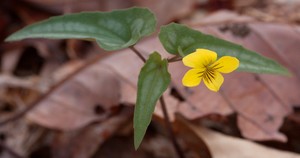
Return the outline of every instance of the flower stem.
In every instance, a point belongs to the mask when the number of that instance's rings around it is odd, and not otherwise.
[[[175,136],[169,117],[167,110],[166,104],[162,95],[159,100],[160,100],[160,104],[161,104],[164,117],[165,124],[170,138],[172,142],[174,148],[179,157],[180,158],[184,158],[184,155]],[[145,64],[146,60],[143,56],[142,56],[140,52],[133,47],[135,46],[130,46],[132,47],[129,47]]]
[[[172,127],[169,117],[166,106],[164,99],[164,98],[162,95],[159,100],[160,100],[160,102],[162,109],[164,117],[164,119],[169,135],[175,149],[175,150],[177,153],[179,157],[180,158],[184,158],[184,155],[179,145],[179,143],[178,143],[173,130]]]

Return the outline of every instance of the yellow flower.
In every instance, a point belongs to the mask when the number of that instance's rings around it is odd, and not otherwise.
[[[229,56],[224,56],[217,60],[217,53],[214,52],[206,49],[197,49],[196,51],[186,56],[182,59],[184,65],[193,68],[188,71],[187,71],[182,80],[183,85],[189,87],[193,87],[199,85],[202,79],[203,79],[206,86],[211,90],[217,92],[220,88],[224,80],[223,75],[222,77],[221,73],[229,73],[237,69],[239,65],[239,61],[237,58]]]

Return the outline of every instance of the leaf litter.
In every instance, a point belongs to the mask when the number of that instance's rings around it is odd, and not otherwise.
[[[237,124],[244,137],[255,140],[273,140],[286,141],[285,135],[279,132],[283,119],[293,111],[293,106],[299,106],[300,102],[298,97],[300,93],[298,89],[299,85],[299,73],[297,69],[299,56],[294,50],[299,50],[295,41],[299,41],[298,27],[285,24],[271,24],[258,22],[250,18],[245,18],[236,22],[236,18],[228,18],[226,22],[220,20],[216,22],[212,17],[216,14],[206,17],[206,23],[193,22],[194,28],[244,45],[249,48],[275,59],[290,69],[294,75],[290,78],[278,76],[236,73],[232,76],[228,76],[220,94],[209,92],[202,87],[188,89],[183,87],[180,82],[185,69],[180,62],[170,64],[169,68],[173,77],[172,86],[184,100],[173,97],[169,89],[165,95],[168,107],[172,120],[177,120],[176,114],[182,115],[189,120],[199,120],[213,114],[226,115],[237,113]],[[27,120],[31,123],[56,130],[69,131],[68,134],[64,132],[53,132],[59,145],[54,142],[50,143],[57,152],[57,158],[67,153],[65,149],[69,148],[68,154],[91,156],[97,151],[97,147],[106,142],[108,138],[115,134],[118,129],[125,124],[131,128],[130,123],[124,123],[132,117],[130,112],[126,112],[118,105],[122,104],[128,107],[130,111],[135,100],[137,78],[139,70],[142,65],[130,50],[124,50],[113,54],[79,72],[65,81],[43,100],[39,102],[37,107],[26,115]],[[161,53],[165,52],[155,37],[151,37],[136,46],[146,57],[154,48]],[[231,32],[233,26],[238,25],[244,25],[250,28],[250,32],[243,37]],[[159,123],[162,116],[158,105],[155,111],[155,117],[154,122]],[[225,151],[215,151],[208,141],[202,146],[211,148],[213,154],[219,152],[224,155]],[[70,66],[71,70],[62,70],[60,74],[76,71],[78,66]],[[97,141],[87,149],[90,141],[94,139],[97,135],[101,135]],[[229,25],[229,31],[222,32],[219,28]],[[197,138],[205,140],[208,136],[200,136]],[[63,78],[58,76],[52,84]],[[101,93],[101,86],[108,87]],[[149,152],[155,149],[146,147]],[[81,142],[81,138],[85,142],[81,144],[76,142]],[[102,81],[95,84],[95,80]],[[243,85],[238,89],[236,85]],[[93,76],[91,78],[81,76]],[[69,142],[75,142],[71,146]],[[168,57],[166,52],[164,57]],[[50,68],[48,72],[54,69]],[[192,132],[197,130],[193,128]]]

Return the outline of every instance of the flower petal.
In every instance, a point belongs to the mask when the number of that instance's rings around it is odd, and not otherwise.
[[[197,49],[196,51],[184,57],[182,60],[185,66],[187,66],[193,68],[202,68],[206,66],[207,66],[215,61],[216,61],[217,57],[217,53],[214,52],[206,49]]]
[[[216,92],[219,90],[224,80],[223,76],[218,72],[216,71],[214,71],[213,77],[209,78],[209,79],[205,77],[204,76],[204,80],[203,78],[204,82],[208,89],[209,89]]]
[[[213,67],[218,71],[224,73],[229,73],[235,70],[239,67],[239,60],[237,58],[229,56],[224,56],[222,57],[215,62],[215,63],[210,66]]]
[[[182,79],[182,84],[185,86],[190,87],[194,87],[200,84],[202,77],[202,76],[204,69],[192,69],[188,71],[187,71],[183,78]]]

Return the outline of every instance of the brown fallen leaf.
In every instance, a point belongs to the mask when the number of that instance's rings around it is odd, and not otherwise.
[[[269,157],[276,158],[300,158],[300,155],[294,153],[283,151],[276,149],[269,148],[258,144],[247,140],[236,138],[229,136],[213,131],[203,127],[197,126],[192,124],[187,121],[183,122],[200,137],[203,139],[208,146],[214,158],[265,158]]]
[[[260,21],[270,22],[289,23],[299,24],[299,20],[300,18],[299,14],[300,12],[298,8],[300,7],[300,2],[297,0],[288,0],[290,1],[280,0],[264,1],[264,2],[256,0],[256,6],[255,3],[251,5],[241,5],[241,4],[246,2],[242,0],[237,0],[241,2],[239,6],[238,2],[236,5],[236,10],[238,10],[242,13],[255,18],[259,20]]]
[[[218,11],[213,13],[208,16],[205,14],[195,13],[191,18],[187,19],[182,19],[181,22],[190,25],[188,26],[201,25],[205,25],[222,24],[232,22],[232,21],[237,22],[253,22],[255,21],[252,17],[240,15],[236,14],[236,13],[229,10],[220,10]]]
[[[119,81],[108,67],[107,67],[99,62],[85,69],[70,79],[61,84],[44,99],[39,102],[34,109],[27,114],[27,118],[32,121],[46,127],[64,130],[70,130],[82,127],[94,121],[100,121],[107,118],[111,113],[111,108],[115,106],[119,105],[120,95],[120,85]]]
[[[83,11],[100,11],[98,10],[104,11],[108,11],[112,9],[120,9],[132,6],[132,1],[130,0],[125,0],[127,1],[121,0],[116,0],[112,1],[108,0],[103,0],[99,1],[95,0],[69,0],[65,1],[55,0],[47,0],[43,1],[35,0],[26,0],[26,2],[46,8],[49,10],[59,13],[63,13],[66,11],[78,12]]]
[[[112,1],[108,0],[103,0],[99,1],[95,0],[69,0],[65,1],[57,0],[48,0],[44,1],[34,0],[24,0],[31,4],[39,6],[58,13],[72,12],[89,11],[110,11],[114,9],[120,9],[127,8],[135,6],[144,7],[148,8],[152,10],[156,16],[158,21],[158,26],[168,23],[176,19],[179,19],[186,16],[194,11],[197,0],[175,0],[177,1],[171,0],[160,1],[158,0],[154,1],[140,0],[116,0]],[[168,9],[168,14],[165,13],[166,9]]]
[[[131,122],[133,111],[132,107],[128,108],[129,107],[123,107],[117,114],[113,115],[105,121],[101,123],[95,123],[87,126],[81,129],[68,132],[55,132],[57,133],[54,138],[51,144],[54,151],[53,153],[53,157],[60,158],[70,157],[75,158],[88,158],[93,156],[100,146],[123,126],[129,122]]]
[[[53,80],[54,83],[58,83],[69,76],[73,74],[71,73],[77,72],[75,71],[81,68],[84,64],[84,62],[80,60],[73,60],[69,62],[68,62],[60,67],[59,69],[54,72],[53,72],[52,76]]]
[[[286,109],[276,97],[275,98],[266,87],[255,79],[255,77],[251,74],[238,73],[228,76],[227,79],[231,81],[222,87],[222,92],[229,101],[229,103],[238,114],[238,125],[241,130],[243,136],[250,139],[257,140],[271,140],[273,139],[285,142],[287,140],[285,136],[278,131],[283,122],[284,117],[288,114],[291,109]]]
[[[41,145],[43,141],[42,139],[40,138],[48,132],[45,128],[35,125],[29,124],[26,120],[22,119],[24,120],[19,120],[6,125],[0,128],[1,142],[0,141],[2,152],[1,150],[0,157],[5,157],[3,153],[8,149],[2,148],[3,144],[7,148],[13,152],[6,157],[27,157],[32,151],[36,147]],[[12,154],[16,154],[18,156],[13,156]],[[1,117],[3,114],[3,112],[1,112]]]
[[[196,5],[196,0],[166,0],[162,1],[158,0],[154,0],[150,1],[146,0],[133,0],[135,1],[137,5],[151,9],[154,13],[157,18],[158,24],[158,26],[174,21],[176,19],[180,19],[190,14],[194,11],[194,5]],[[166,12],[167,9],[167,14]]]

